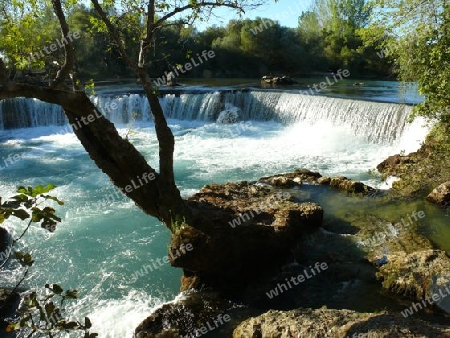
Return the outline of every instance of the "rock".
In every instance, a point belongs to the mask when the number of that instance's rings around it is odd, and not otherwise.
[[[450,335],[450,326],[430,324],[414,317],[405,318],[399,314],[385,312],[377,313],[359,313],[354,311],[329,309],[323,307],[319,309],[298,309],[284,312],[272,310],[257,317],[249,318],[237,326],[233,333],[233,338],[251,337],[258,338],[322,337],[358,337],[360,333],[365,337],[393,337],[404,338],[427,337],[442,337]]]
[[[297,170],[292,173],[287,173],[279,175],[264,177],[259,180],[260,183],[268,184],[280,188],[292,188],[296,186],[300,186],[302,181],[323,185],[329,185],[342,191],[347,193],[364,194],[370,193],[375,190],[371,187],[359,182],[351,180],[345,177],[336,177],[332,178],[328,177],[322,177],[320,173],[304,169],[302,170]]]
[[[331,178],[330,182],[330,186],[334,187],[342,191],[349,193],[368,193],[374,189],[366,185],[361,182],[350,180],[345,177],[334,177],[336,178]]]
[[[439,289],[446,293],[446,288],[450,289],[450,260],[445,251],[429,249],[428,250],[416,251],[408,254],[405,252],[396,252],[387,256],[387,263],[380,267],[377,277],[383,279],[382,286],[390,292],[400,296],[407,297],[416,301],[421,301],[428,297],[431,299],[433,294],[439,294]],[[450,296],[441,298],[435,305],[445,312],[450,313]],[[433,308],[427,302],[427,307]]]
[[[180,300],[165,304],[147,318],[136,328],[134,338],[177,338],[183,336],[194,335],[195,330],[199,330],[206,322],[210,322],[215,317],[226,312],[234,304],[219,297],[217,293],[209,292],[192,292],[184,295]]]
[[[239,115],[238,111],[234,110],[225,110],[220,112],[216,122],[220,124],[231,124],[236,123],[239,117]]]
[[[281,176],[273,176],[275,177],[261,178],[258,182],[263,183],[271,185],[275,187],[282,188],[293,188],[294,186],[298,186],[302,184],[301,178],[300,180],[297,176],[294,180],[287,177]]]
[[[4,332],[8,324],[4,319],[10,317],[14,314],[18,307],[20,302],[20,295],[17,293],[12,294],[11,290],[5,289],[0,289],[0,332]],[[0,265],[8,253],[11,249],[10,247],[12,239],[10,234],[2,227],[0,227]]]
[[[321,185],[329,185],[331,182],[331,178],[329,177],[321,177],[317,179],[317,183]]]
[[[291,188],[295,186],[300,186],[303,181],[316,182],[319,177],[320,179],[321,174],[317,172],[313,172],[306,169],[296,170],[292,173],[286,173],[284,174],[265,177],[260,178],[258,182],[278,187],[287,188]]]
[[[11,246],[12,239],[10,235],[5,228],[1,227],[0,228],[0,264],[3,262],[6,257],[8,257],[8,254],[11,249],[10,244]]]
[[[192,251],[171,260],[171,265],[184,268],[184,275],[182,279],[182,290],[209,286],[226,295],[237,297],[244,295],[247,287],[257,281],[270,276],[290,258],[291,250],[304,233],[313,231],[322,225],[323,209],[316,203],[298,203],[292,200],[289,194],[284,194],[256,184],[245,182],[238,183],[214,184],[205,186],[196,194],[188,199],[193,215],[192,225],[177,226],[172,237],[171,250],[189,243],[194,247]],[[282,184],[294,184],[293,179],[282,180]]]
[[[278,77],[272,76],[263,76],[261,80],[261,82],[269,84],[275,84],[290,85],[298,83],[291,78],[287,76]]]
[[[431,202],[442,206],[446,206],[450,204],[450,181],[449,181],[440,185],[431,192],[425,199]]]
[[[322,224],[324,211],[321,206],[315,203],[305,202],[292,207],[288,209],[283,209],[279,211],[275,214],[275,219],[273,224],[276,230],[279,230],[287,226],[294,226],[301,227],[304,225],[308,226],[312,229],[316,228],[318,224]]]
[[[398,168],[403,165],[408,164],[414,163],[414,161],[413,157],[416,153],[411,153],[410,155],[406,156],[397,154],[395,155],[390,156],[385,160],[379,164],[376,167],[379,172],[386,175],[393,175],[397,174]]]

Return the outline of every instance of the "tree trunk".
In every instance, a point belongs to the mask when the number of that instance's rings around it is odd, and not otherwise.
[[[146,213],[157,218],[163,222],[170,228],[173,220],[181,218],[190,219],[190,213],[185,201],[181,197],[171,173],[173,169],[173,157],[174,140],[172,134],[163,129],[168,128],[167,124],[161,126],[155,122],[162,138],[160,141],[161,173],[157,173],[147,162],[137,149],[127,140],[121,137],[112,123],[104,117],[89,99],[84,92],[73,92],[22,84],[10,84],[0,88],[0,99],[20,97],[36,98],[46,102],[61,105],[76,135],[91,158],[102,171],[109,176],[113,183],[130,198]],[[158,109],[162,112],[158,99],[155,95],[151,95],[149,100],[152,110]]]

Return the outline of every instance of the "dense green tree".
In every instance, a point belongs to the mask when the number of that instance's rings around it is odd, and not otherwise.
[[[298,29],[301,41],[311,48],[313,60],[326,60],[327,69],[334,71],[343,67],[351,70],[353,74],[357,74],[378,73],[382,70],[389,69],[384,60],[379,59],[376,54],[363,48],[364,45],[362,37],[367,26],[372,12],[372,7],[366,3],[366,0],[316,0],[310,11],[304,13],[300,16]]]
[[[419,114],[440,119],[445,122],[450,122],[450,98],[448,94],[450,90],[450,73],[449,69],[450,57],[450,8],[446,1],[436,0],[426,2],[418,0],[400,1],[396,0],[382,1],[377,0],[372,2],[376,9],[376,15],[371,26],[370,34],[367,39],[368,43],[377,44],[382,50],[380,55],[391,55],[395,60],[397,69],[400,79],[406,82],[414,81],[418,83],[419,92],[425,96],[425,101],[416,107],[415,112]]]

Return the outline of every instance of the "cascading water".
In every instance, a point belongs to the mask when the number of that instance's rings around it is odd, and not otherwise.
[[[364,137],[368,142],[390,144],[400,138],[408,127],[407,121],[411,111],[411,106],[400,104],[375,102],[307,95],[283,92],[251,91],[236,91],[232,92],[166,94],[160,100],[163,110],[168,118],[183,120],[216,121],[222,111],[230,107],[239,112],[239,120],[254,121],[267,121],[271,120],[288,125],[300,122],[311,125],[320,121],[330,123],[334,126],[348,128],[355,136]],[[0,102],[0,130],[24,127],[32,127],[65,124],[66,120],[60,108],[54,105],[31,99],[14,99]],[[146,98],[138,94],[115,96],[102,96],[92,97],[93,101],[112,122],[119,125],[135,121],[151,121],[150,109]]]

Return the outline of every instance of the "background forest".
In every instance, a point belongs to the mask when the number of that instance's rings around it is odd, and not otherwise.
[[[285,74],[294,77],[309,75],[320,72],[330,72],[342,68],[349,69],[353,76],[387,77],[393,74],[392,59],[378,52],[372,47],[365,47],[365,39],[372,10],[363,0],[318,0],[310,10],[300,15],[297,29],[284,27],[278,21],[268,18],[231,20],[224,26],[214,25],[202,31],[197,30],[195,26],[174,22],[170,25],[159,30],[153,42],[155,48],[152,62],[149,66],[152,75],[161,75],[171,67],[182,63],[204,50],[214,50],[216,57],[202,67],[195,68],[184,77],[257,77],[268,74],[277,75]],[[45,47],[61,38],[57,20],[51,9],[47,7],[39,16],[32,13],[16,13],[17,22],[2,22],[0,33],[0,51],[9,56],[14,54],[14,59],[9,58],[9,63],[18,69],[33,72],[46,70],[50,75],[56,71],[63,58],[63,50],[59,48],[55,51],[38,58],[31,58],[30,54],[42,52]],[[130,73],[115,47],[111,43],[105,28],[100,27],[94,11],[80,4],[71,8],[67,16],[69,24],[73,32],[79,32],[80,36],[75,42],[75,47],[78,52],[76,66],[79,77],[83,79],[108,80],[130,77]],[[116,23],[126,35],[124,44],[131,46],[138,46],[139,34],[143,24],[131,13],[117,16]],[[138,51],[129,50],[131,55]]]

